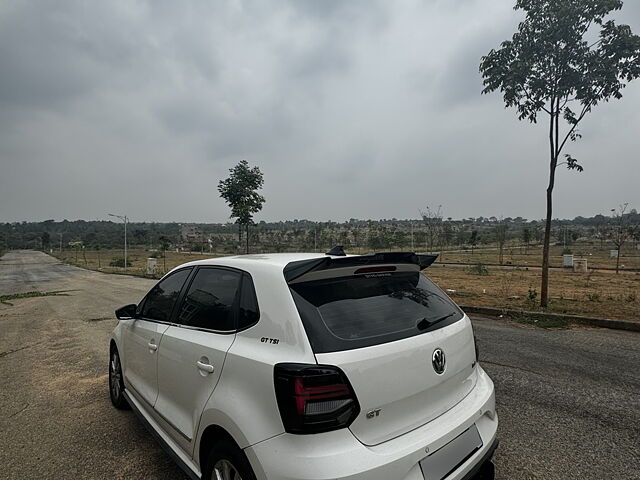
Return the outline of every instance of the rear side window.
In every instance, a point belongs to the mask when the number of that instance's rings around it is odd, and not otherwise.
[[[184,325],[220,331],[235,331],[235,322],[234,307],[236,303],[240,286],[241,272],[216,268],[199,268],[185,295],[178,314],[177,322]]]
[[[168,321],[170,320],[173,307],[191,271],[190,267],[171,274],[155,285],[145,298],[140,315],[141,317],[160,321]]]
[[[371,346],[414,336],[443,327],[461,319],[463,315],[459,308],[436,286],[427,278],[417,271],[378,275],[357,275],[297,283],[289,286],[313,349],[317,353],[331,352]]]
[[[246,329],[258,322],[260,316],[258,306],[255,290],[251,277],[246,272],[243,276],[238,315],[238,330]]]

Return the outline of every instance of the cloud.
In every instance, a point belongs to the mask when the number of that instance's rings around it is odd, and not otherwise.
[[[515,112],[505,110],[498,94],[480,96],[479,58],[514,33],[520,13],[513,11],[512,0],[402,1],[286,1],[232,0],[224,2],[120,1],[97,3],[67,0],[42,5],[31,2],[3,2],[0,14],[0,221],[51,218],[100,218],[113,209],[140,220],[226,221],[229,211],[216,192],[216,184],[242,158],[264,170],[266,206],[259,219],[310,218],[321,219],[415,217],[426,204],[443,205],[447,216],[493,215],[543,217],[547,149],[544,129],[516,121]],[[632,174],[607,183],[601,180],[609,167],[633,171],[636,146],[630,132],[640,129],[640,85],[626,88],[624,100],[598,107],[584,127],[585,139],[571,148],[588,167],[584,175],[560,175],[558,215],[591,214],[606,202],[634,201],[637,189]],[[632,25],[639,20],[636,4],[628,1],[618,19]]]

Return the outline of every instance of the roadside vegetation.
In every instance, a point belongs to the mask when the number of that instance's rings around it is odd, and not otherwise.
[[[640,213],[625,205],[608,216],[578,217],[572,220],[554,220],[549,255],[550,276],[547,308],[540,306],[543,255],[544,221],[513,218],[482,217],[459,219],[445,218],[442,206],[428,207],[421,211],[422,218],[411,220],[386,219],[377,221],[352,219],[341,223],[303,220],[254,224],[247,230],[248,223],[202,224],[155,223],[129,223],[126,273],[124,266],[124,232],[121,224],[105,221],[46,222],[0,224],[0,232],[9,248],[36,248],[56,256],[63,262],[103,272],[147,276],[147,258],[156,258],[156,271],[150,278],[157,278],[176,266],[189,261],[218,256],[245,253],[249,239],[249,253],[301,252],[326,252],[336,245],[343,245],[347,253],[360,254],[376,251],[415,251],[419,253],[438,252],[438,261],[427,272],[461,304],[632,320],[638,320],[640,289]],[[574,259],[586,259],[587,273],[574,273],[571,268],[563,269],[563,255],[573,255]]]

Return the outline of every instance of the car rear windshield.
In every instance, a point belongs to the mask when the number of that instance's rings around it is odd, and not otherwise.
[[[290,284],[291,291],[313,349],[317,353],[322,353],[360,348],[403,339],[438,329],[457,321],[463,317],[463,313],[433,282],[419,272],[399,272],[379,275],[355,275]]]

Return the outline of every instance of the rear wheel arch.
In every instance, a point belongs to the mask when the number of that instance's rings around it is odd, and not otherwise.
[[[205,428],[200,439],[198,456],[200,468],[203,471],[208,456],[211,449],[215,443],[221,440],[227,441],[231,443],[241,450],[234,438],[222,427],[218,425],[210,425]]]

